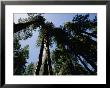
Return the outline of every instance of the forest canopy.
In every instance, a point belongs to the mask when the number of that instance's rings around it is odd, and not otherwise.
[[[13,67],[14,65],[14,75],[97,75],[97,17],[95,14],[94,18],[90,18],[90,14],[75,14],[73,13],[72,19],[68,21],[68,20],[61,25],[60,26],[56,26],[52,21],[47,20],[44,14],[32,13],[27,13],[27,17],[25,18],[19,18],[17,23],[14,22],[13,24],[14,30],[13,41],[14,39],[14,62]],[[38,57],[33,57],[36,59],[38,59],[34,62],[27,62],[29,61],[26,61],[30,59],[29,55],[30,51],[30,46],[28,45],[21,47],[23,45],[19,42],[22,41],[23,41],[27,40],[33,36],[37,31],[38,36],[34,41],[36,41],[36,45],[33,45],[31,46],[35,46],[36,50],[38,48],[40,48],[38,52],[34,52],[34,54],[38,54]],[[29,41],[32,42],[34,42],[33,41]]]

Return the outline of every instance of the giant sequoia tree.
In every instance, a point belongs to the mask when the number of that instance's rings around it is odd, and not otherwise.
[[[50,52],[49,48],[51,37],[51,31],[52,31],[54,26],[53,25],[52,23],[46,22],[45,24],[41,26],[40,32],[39,35],[40,33],[39,37],[41,40],[42,41],[41,46],[39,57],[39,60],[36,71],[36,75],[41,74],[46,75],[50,74],[51,76],[53,74],[51,65]]]
[[[73,18],[72,22],[68,22],[63,26],[65,27],[57,29],[55,34],[58,35],[58,36],[55,37],[57,43],[57,47],[55,51],[53,53],[54,57],[54,61],[55,65],[56,66],[58,67],[59,65],[66,69],[65,64],[63,67],[63,59],[67,58],[65,61],[68,62],[69,67],[70,68],[72,69],[70,70],[68,69],[71,73],[72,74],[96,74],[97,70],[97,41],[96,43],[97,37],[97,20],[96,18],[92,20],[89,19],[89,14],[85,14],[87,15],[77,15]],[[79,63],[79,62],[82,63],[82,64],[84,68],[87,72],[85,73],[85,71],[83,70],[84,72],[79,73],[78,70],[74,70],[78,68],[75,66],[82,65],[80,64]],[[64,53],[63,55],[58,53],[63,53],[61,52],[66,52],[66,54]],[[92,68],[94,69],[90,69],[90,65]],[[69,61],[69,62],[67,61],[66,61],[68,58]],[[64,55],[68,55],[69,57],[66,56]],[[57,70],[59,69],[55,70],[58,72]],[[60,36],[61,37],[57,37],[59,36]],[[71,74],[69,73],[66,74]],[[59,31],[60,29],[60,33]],[[81,68],[80,69],[81,71]],[[60,69],[59,70],[60,72]],[[65,70],[64,71],[65,73]]]
[[[52,72],[51,61],[50,56],[49,43],[49,39],[50,35],[49,37],[49,32],[53,26],[52,23],[46,22],[45,24],[45,18],[44,18],[40,15],[35,15],[35,17],[32,13],[30,16],[31,16],[29,20],[29,17],[28,19],[20,20],[18,24],[15,24],[14,22],[14,31],[20,38],[25,39],[30,38],[28,37],[32,36],[32,32],[35,28],[39,27],[41,35],[39,36],[42,36],[41,41],[42,39],[41,47],[39,55],[39,61],[37,66],[36,69],[35,73],[36,75],[41,74],[47,75],[49,74],[53,74]]]
[[[39,61],[37,62],[35,74],[38,75],[50,75],[54,74],[61,75],[70,75],[91,74],[93,75],[97,73],[97,19],[95,18],[92,20],[89,19],[89,14],[83,15],[77,15],[74,17],[73,17],[72,21],[68,22],[66,22],[63,26],[57,27],[55,27],[53,23],[45,21],[46,19],[40,14],[29,14],[29,18],[27,19],[19,20],[19,23],[17,24],[14,23],[14,33],[19,35],[17,36],[22,39],[26,39],[32,36],[32,32],[35,28],[39,28],[39,36],[38,40],[41,47],[40,49],[39,56]],[[49,46],[52,45],[53,42],[56,46],[54,51],[50,52]]]

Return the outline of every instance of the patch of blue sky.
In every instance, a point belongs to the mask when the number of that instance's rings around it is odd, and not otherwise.
[[[33,36],[32,37],[27,39],[28,40],[20,40],[20,43],[22,48],[26,46],[27,45],[29,45],[29,59],[26,61],[29,63],[34,62],[32,63],[37,62],[40,49],[41,48],[36,46],[36,42],[38,37],[38,33],[36,28],[36,32],[33,32]]]

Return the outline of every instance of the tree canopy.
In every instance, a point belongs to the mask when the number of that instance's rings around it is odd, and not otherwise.
[[[39,35],[37,41],[37,45],[40,46],[41,46],[39,54],[39,62],[38,60],[36,67],[35,65],[36,69],[37,70],[32,70],[34,66],[34,64],[29,64],[25,71],[30,73],[28,74],[32,75],[33,73],[33,71],[35,71],[36,76],[37,75],[41,74],[42,75],[96,75],[97,73],[97,17],[93,18],[95,19],[90,19],[89,16],[89,14],[81,15],[74,15],[72,20],[65,23],[65,24],[58,27],[55,27],[53,23],[51,22],[46,21],[45,17],[42,16],[42,14],[27,14],[30,16],[26,19],[20,19],[18,24],[15,24],[14,22],[14,33],[19,39],[17,41],[14,35],[14,51],[17,49],[17,53],[23,52],[22,53],[20,58],[19,55],[16,55],[16,52],[14,52],[14,56],[15,64],[13,65],[17,67],[17,64],[20,63],[19,66],[20,68],[19,71],[21,68],[26,69],[20,66],[22,61],[19,61],[21,59],[24,58],[24,62],[21,66],[25,66],[26,61],[25,61],[28,57],[29,52],[28,51],[28,47],[27,45],[24,49],[20,49],[20,47],[19,40],[22,39],[26,40],[24,39],[30,38],[35,30],[35,28],[39,28]],[[50,46],[51,46],[54,45],[55,47],[55,49],[50,52]],[[20,74],[23,72],[16,71],[16,68],[14,72],[20,72],[16,74]],[[17,61],[15,56],[17,56],[18,59],[19,57],[19,60]],[[19,49],[21,50],[23,51],[19,51]]]
[[[23,48],[21,48],[21,46],[19,42],[19,38],[18,37],[14,35],[14,75],[23,75],[25,71],[27,60],[29,57],[29,49],[28,51],[29,47],[28,45]]]

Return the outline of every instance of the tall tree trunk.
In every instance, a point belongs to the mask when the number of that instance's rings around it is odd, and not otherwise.
[[[45,42],[46,40],[44,38],[44,46],[42,58],[42,62],[39,73],[41,75],[48,75],[48,69],[47,58],[48,60],[47,54],[48,56],[47,52],[47,48]]]
[[[42,64],[42,59],[44,46],[44,37],[42,40],[41,48],[40,49],[39,60],[36,70],[35,74],[36,72],[36,75],[39,75],[40,68]]]
[[[14,33],[15,33],[24,29],[26,29],[26,27],[28,27],[36,22],[37,21],[29,21],[31,22],[22,23],[14,24],[16,23],[13,24],[14,28]]]
[[[52,75],[53,74],[52,69],[50,56],[49,43],[49,34],[48,30],[46,30],[44,36],[42,43],[39,57],[39,61],[36,72],[36,75],[40,74],[41,75]]]
[[[47,60],[45,60],[44,66],[44,70],[43,75],[48,75],[48,67]]]
[[[48,60],[49,72],[50,75],[54,75],[53,74],[51,63],[50,55],[49,42],[49,36],[47,34],[47,45],[46,43],[47,47]]]
[[[95,63],[93,63],[92,61],[88,60],[88,58],[82,52],[78,52],[74,50],[74,48],[72,46],[68,44],[69,47],[68,48],[70,49],[70,54],[72,50],[74,53],[73,54],[75,54],[76,57],[81,61],[82,64],[84,65],[85,68],[92,74],[96,74],[97,71],[97,66],[95,65]],[[78,55],[81,55],[87,61],[87,63],[89,63],[94,68],[94,72],[91,71]],[[70,43],[71,44],[71,42]],[[95,72],[95,73],[94,73]]]
[[[50,56],[49,43],[49,30],[47,28],[45,35],[45,42],[44,40],[45,44],[45,48],[46,54],[44,55],[46,55],[44,59],[45,61],[44,67],[44,71],[43,74],[45,75],[53,75],[52,69]],[[48,71],[48,74],[47,73]]]
[[[80,54],[83,56],[81,57],[84,57],[87,62],[93,67],[95,73],[96,71],[97,73],[97,67],[95,63],[87,58],[84,54]]]
[[[77,57],[81,62],[88,71],[93,75],[94,75],[94,71],[93,73],[88,67],[78,55],[77,56]]]
[[[42,16],[38,15],[36,18],[36,20],[26,22],[22,23],[18,23],[18,24],[13,23],[14,31],[14,33],[18,33],[17,32],[27,28],[28,27],[33,24],[37,27],[39,27],[45,24],[45,22],[44,24],[45,20]]]
[[[44,44],[43,42],[44,47],[42,52],[39,52],[43,54],[42,55],[39,59],[39,64],[38,62],[37,70],[38,71],[36,71],[38,76],[38,74],[43,75],[50,75],[48,74],[52,75],[53,74],[51,65],[50,54],[49,45],[48,40],[45,36],[44,40]],[[41,54],[40,53],[40,55],[41,55]]]

